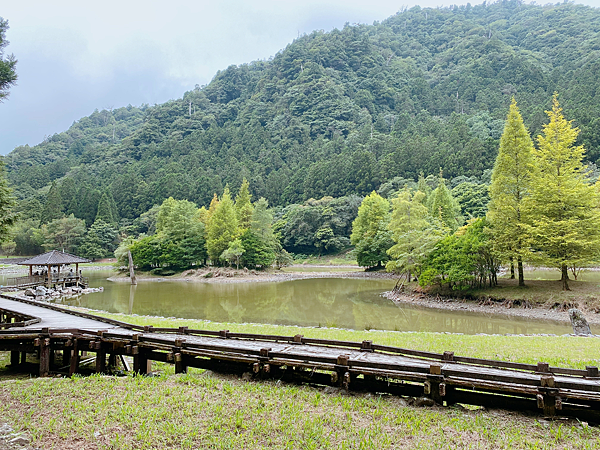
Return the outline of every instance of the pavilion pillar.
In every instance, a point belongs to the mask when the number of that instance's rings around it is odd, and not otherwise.
[[[51,269],[51,265],[48,265],[47,272],[47,281],[48,289],[52,288],[51,287],[52,275]]]

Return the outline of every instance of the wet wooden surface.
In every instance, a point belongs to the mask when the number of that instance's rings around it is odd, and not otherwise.
[[[37,306],[8,299],[4,297],[0,297],[0,309],[13,311],[31,316],[40,318],[42,322],[25,327],[19,328],[22,330],[48,328],[80,328],[92,330],[103,330],[116,329],[117,327],[104,322],[76,316],[63,312],[55,311],[44,307],[43,305]]]

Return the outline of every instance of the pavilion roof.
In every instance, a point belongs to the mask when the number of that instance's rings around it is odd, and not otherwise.
[[[87,263],[91,262],[90,260],[67,253],[55,250],[42,254],[36,256],[32,258],[22,261],[16,264],[23,265],[41,265],[39,266],[71,264],[80,263]]]

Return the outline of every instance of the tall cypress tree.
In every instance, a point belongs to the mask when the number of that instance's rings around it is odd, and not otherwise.
[[[600,223],[599,198],[597,187],[589,183],[584,174],[585,167],[582,163],[585,151],[583,147],[574,145],[580,131],[564,118],[555,93],[551,111],[547,111],[550,121],[543,128],[543,135],[538,136],[538,148],[534,150],[535,168],[532,174],[531,195],[526,201],[526,207],[529,218],[529,231],[535,240],[535,255],[538,261],[545,265],[561,269],[563,290],[569,290],[568,281],[568,268],[585,266],[597,261],[600,250]]]
[[[447,228],[454,232],[462,225],[463,219],[460,213],[460,207],[446,186],[445,181],[440,170],[438,186],[430,195],[427,200],[430,213],[432,216],[438,218],[443,224]]]
[[[388,226],[390,221],[390,203],[374,191],[364,199],[359,208],[357,217],[352,224],[352,232],[350,237],[351,243],[357,248],[355,249],[358,265],[365,267],[379,266],[389,260],[387,251],[393,244]]]
[[[238,193],[235,200],[235,206],[238,223],[241,231],[248,229],[250,226],[252,218],[253,206],[251,202],[251,195],[249,191],[249,184],[245,177]]]
[[[528,253],[529,232],[526,226],[526,220],[523,209],[525,199],[529,194],[531,181],[533,150],[533,143],[524,124],[515,99],[513,98],[501,138],[499,152],[495,162],[490,189],[490,200],[487,217],[491,225],[494,246],[504,259],[510,261],[517,260],[519,285],[524,287],[523,260]]]
[[[52,220],[62,218],[64,215],[62,209],[63,204],[59,189],[56,184],[56,182],[52,182],[49,192],[48,192],[42,213],[40,223],[45,224],[51,222]]]
[[[14,209],[16,201],[12,194],[12,190],[8,186],[7,180],[4,175],[4,163],[0,158],[0,243],[6,240],[9,233],[9,227],[15,224],[16,218],[17,217]]]
[[[213,264],[218,264],[222,253],[237,236],[238,228],[238,224],[236,212],[233,201],[228,187],[226,187],[220,200],[216,205],[207,227],[207,248],[208,254]]]
[[[111,205],[107,194],[105,192],[100,199],[98,204],[96,216],[95,221],[101,220],[105,223],[114,225],[116,222],[113,216],[112,211]]]

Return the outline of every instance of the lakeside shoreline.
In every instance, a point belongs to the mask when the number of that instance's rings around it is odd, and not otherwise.
[[[138,282],[178,282],[216,284],[285,282],[294,280],[328,278],[369,279],[397,279],[397,275],[385,272],[370,272],[358,271],[359,267],[351,265],[335,265],[304,264],[293,266],[291,271],[275,271],[237,270],[230,268],[205,268],[188,270],[174,276],[159,276],[146,273],[136,274]],[[429,294],[408,289],[406,292],[385,291],[380,294],[400,307],[406,305],[434,310],[483,314],[506,318],[515,318],[552,321],[558,323],[571,323],[566,308],[553,308],[548,305],[524,302],[527,306],[518,306],[513,302],[508,303],[499,297],[487,296],[485,300],[478,298],[461,298],[454,296]],[[107,277],[107,281],[118,283],[130,283],[129,274],[116,271],[112,266],[100,265],[91,265],[83,269],[92,271],[107,270],[113,271],[114,275]],[[583,307],[582,309],[590,325],[600,325],[600,315],[598,311]],[[20,271],[20,267],[9,267],[0,268],[0,274],[11,274]],[[309,269],[328,269],[320,271],[313,271]],[[293,268],[302,269],[294,272]]]

